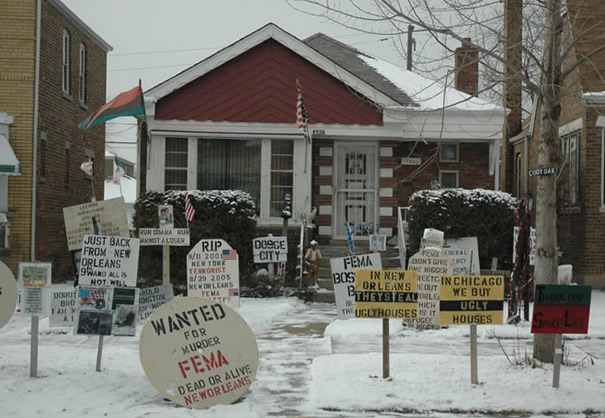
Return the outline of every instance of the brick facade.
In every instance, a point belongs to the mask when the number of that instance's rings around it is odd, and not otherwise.
[[[80,164],[87,160],[86,155],[95,155],[94,193],[98,201],[103,199],[104,126],[91,129],[84,141],[76,124],[106,102],[106,45],[101,45],[69,15],[62,8],[56,1],[44,0],[42,4],[40,58],[38,128],[37,134],[36,231],[35,260],[52,262],[54,281],[62,281],[72,278],[71,258],[67,249],[62,208],[89,201],[93,193],[91,180],[80,170]],[[11,227],[10,267],[15,271],[18,261],[31,261],[31,228],[34,109],[34,91],[36,28],[36,0],[8,0],[8,28],[2,23],[0,30],[3,45],[10,41],[10,65],[0,68],[0,85],[1,109],[14,117],[10,140],[23,168],[23,175],[9,182],[9,210],[15,213]],[[70,94],[62,92],[62,43],[64,29],[70,33]],[[80,44],[85,45],[87,53],[87,101],[82,104],[79,99]]]

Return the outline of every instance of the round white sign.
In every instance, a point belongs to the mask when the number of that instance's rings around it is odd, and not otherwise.
[[[198,297],[186,297],[175,299],[157,308],[148,319],[141,332],[139,347],[139,353],[142,366],[151,383],[165,397],[180,405],[191,408],[207,408],[217,404],[230,404],[242,397],[251,385],[258,369],[258,348],[254,334],[243,318],[234,310],[222,303],[210,299]]]
[[[17,284],[14,276],[11,271],[4,263],[0,262],[0,328],[7,324],[15,311],[17,300]]]

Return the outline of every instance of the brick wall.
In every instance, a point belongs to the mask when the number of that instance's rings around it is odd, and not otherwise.
[[[53,6],[45,1],[42,16],[42,25],[39,129],[38,150],[37,217],[36,242],[37,259],[52,262],[54,277],[59,281],[72,278],[71,260],[66,243],[63,208],[91,201],[93,194],[93,181],[80,168],[81,163],[88,160],[88,155],[94,155],[94,194],[97,200],[103,200],[105,129],[103,124],[89,130],[84,140],[77,124],[106,103],[106,52]],[[70,58],[71,63],[70,82],[71,87],[69,95],[62,93],[62,42],[64,28],[70,33]],[[85,104],[79,101],[79,82],[80,44],[85,45],[87,53],[87,99]],[[42,146],[43,139],[47,144]]]

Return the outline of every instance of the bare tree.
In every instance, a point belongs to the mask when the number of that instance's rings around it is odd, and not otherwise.
[[[560,171],[564,163],[561,154],[558,130],[561,112],[561,103],[567,93],[562,86],[569,88],[574,73],[594,56],[605,49],[603,42],[596,44],[590,53],[577,57],[574,52],[575,45],[593,31],[605,25],[605,19],[585,20],[576,25],[586,15],[585,0],[543,0],[504,0],[505,4],[514,1],[525,10],[522,21],[525,34],[524,42],[514,37],[509,38],[502,28],[504,6],[500,0],[288,0],[293,7],[360,31],[393,36],[399,45],[404,45],[403,41],[408,25],[413,25],[427,35],[426,41],[438,45],[450,55],[460,43],[476,48],[480,53],[480,62],[489,75],[480,90],[492,91],[492,97],[500,92],[506,83],[517,83],[537,103],[539,128],[538,149],[538,167],[553,167]],[[536,284],[557,284],[557,176],[540,176],[537,180],[536,213],[537,244],[534,280]],[[534,337],[534,359],[545,362],[552,362],[554,357],[554,336],[542,334]],[[442,74],[435,68],[443,66],[443,57],[433,55],[415,57],[414,71]],[[523,58],[513,58],[506,53],[508,48],[518,48]],[[508,138],[516,133],[508,132]]]

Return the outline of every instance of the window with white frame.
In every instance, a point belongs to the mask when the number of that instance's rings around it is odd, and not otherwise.
[[[459,148],[458,144],[454,143],[442,143],[440,145],[439,162],[459,162]]]
[[[289,140],[271,140],[271,162],[270,201],[270,217],[280,217],[285,195],[289,194],[292,199],[293,195],[293,180],[294,148],[293,141]]]
[[[441,188],[455,188],[459,187],[459,174],[458,170],[440,170],[439,175],[439,181]]]
[[[201,190],[241,190],[249,193],[254,201],[258,203],[260,199],[261,163],[261,152],[262,144],[261,140],[206,139],[202,138],[198,140],[198,168],[197,187]]]
[[[70,95],[70,33],[65,28],[63,32],[62,57],[62,89],[63,93]]]
[[[86,46],[82,43],[80,43],[79,60],[79,79],[78,77],[79,85],[79,100],[82,105],[85,105],[87,102],[87,51]]]
[[[167,137],[165,143],[165,175],[164,190],[187,190],[188,144],[188,138]]]
[[[578,203],[579,188],[579,173],[580,161],[579,157],[580,135],[580,131],[578,131],[561,137],[562,156],[564,160],[563,171],[561,178],[562,182],[560,191],[562,199],[566,201],[567,204],[572,205]]]

